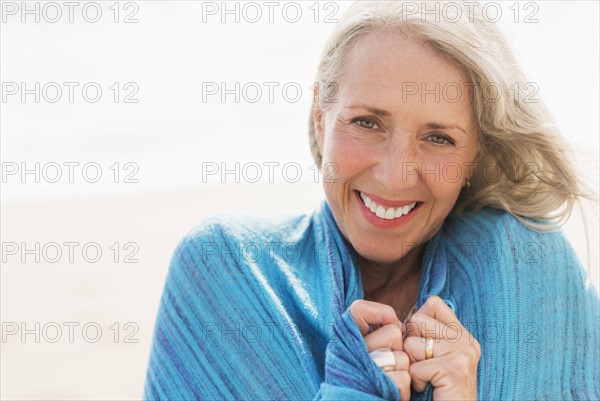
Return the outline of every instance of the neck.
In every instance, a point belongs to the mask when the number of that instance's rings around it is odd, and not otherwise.
[[[408,312],[416,302],[420,277],[420,273],[422,260],[422,247],[416,250],[412,250],[400,260],[392,263],[381,263],[368,260],[359,255],[359,264],[361,268],[361,274],[363,286],[364,299],[386,304],[394,307],[400,319],[403,319]]]

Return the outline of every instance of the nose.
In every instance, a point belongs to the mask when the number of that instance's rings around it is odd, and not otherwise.
[[[402,133],[396,133],[387,140],[378,151],[377,161],[372,169],[374,177],[389,193],[404,192],[416,186],[419,181],[419,167],[421,162],[416,148],[416,144],[411,139],[408,133],[404,132]]]

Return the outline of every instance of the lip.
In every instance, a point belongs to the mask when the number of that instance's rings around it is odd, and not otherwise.
[[[361,213],[366,220],[375,226],[381,228],[395,228],[406,225],[420,210],[422,203],[417,201],[417,204],[408,214],[392,220],[382,219],[378,217],[368,209],[360,197],[360,192],[356,189],[354,192]],[[415,202],[415,201],[402,201],[401,206]],[[371,197],[369,194],[362,192],[367,196]],[[377,204],[380,201],[375,200]],[[396,202],[398,205],[400,202]]]
[[[383,206],[387,208],[391,207],[395,208],[404,206],[409,205],[413,203],[420,202],[417,200],[413,200],[391,201],[366,192],[355,190],[359,193],[359,197],[361,192],[379,205]]]

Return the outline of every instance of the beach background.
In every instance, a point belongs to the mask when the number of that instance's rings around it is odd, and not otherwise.
[[[81,2],[69,23],[66,8],[59,2],[63,15],[57,23],[47,22],[58,15],[48,2],[27,2],[29,8],[41,10],[39,23],[3,2],[0,36],[0,80],[4,84],[0,109],[0,149],[2,161],[0,307],[2,326],[0,366],[0,399],[5,400],[133,400],[141,397],[157,308],[172,252],[182,236],[206,215],[222,212],[264,215],[310,213],[324,198],[310,155],[306,130],[316,64],[326,39],[349,2],[277,2],[271,23],[264,3],[255,3],[263,15],[256,23],[256,11],[242,2],[226,2],[233,13],[222,15],[222,2],[164,1],[130,2],[97,2],[102,15],[94,24],[96,6]],[[577,167],[593,187],[598,188],[599,123],[598,74],[598,3],[585,1],[519,2],[519,15],[504,2],[499,22],[516,50],[520,61],[576,152]],[[598,206],[587,205],[583,217],[577,210],[563,229],[584,264],[591,284],[598,288]],[[257,101],[254,84],[236,102],[235,95],[203,97],[208,85],[225,83],[228,89],[255,83],[264,91]],[[37,103],[34,95],[8,94],[23,82],[30,88],[48,86]],[[80,89],[90,82],[103,90],[97,102],[87,101]],[[33,173],[21,177],[21,168],[33,169],[40,162],[39,183]],[[57,97],[51,82],[59,83],[65,93],[54,103],[48,101]],[[72,103],[68,98],[64,82],[76,82]],[[233,169],[240,162],[239,178],[233,172],[221,177],[221,168]],[[266,82],[274,83],[273,99],[269,98]],[[263,176],[253,184],[257,165]],[[220,168],[219,173],[210,175],[207,166]],[[59,165],[63,176],[52,184]],[[71,260],[66,243],[75,243]],[[275,163],[272,176],[268,177],[268,163]],[[74,166],[72,181],[68,176],[68,165]],[[302,11],[297,23],[295,9]]]

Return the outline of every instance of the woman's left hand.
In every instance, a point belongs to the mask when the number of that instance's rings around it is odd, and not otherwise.
[[[481,353],[479,343],[462,325],[454,313],[439,296],[431,296],[426,302],[411,318],[406,326],[407,336],[404,341],[404,351],[408,354],[411,363],[409,371],[413,388],[419,392],[423,392],[428,382],[434,387],[433,396],[434,401],[451,400],[476,400],[477,394],[477,368]],[[433,354],[430,359],[426,359],[426,338],[433,338]]]

